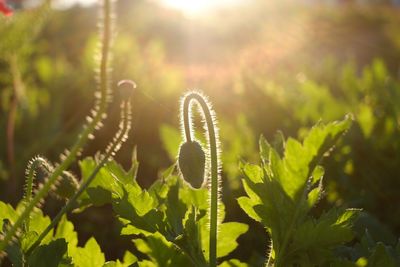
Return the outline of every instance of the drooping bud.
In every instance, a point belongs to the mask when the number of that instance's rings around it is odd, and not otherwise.
[[[74,195],[78,188],[79,184],[75,176],[71,173],[67,171],[64,171],[59,180],[56,189],[54,190],[54,194],[58,197],[62,199],[68,199],[72,197]]]
[[[180,148],[179,154],[178,165],[179,163],[179,168],[185,181],[189,183],[192,187],[197,189],[202,187],[204,181],[205,165],[205,154],[203,150],[201,145],[196,141],[190,141],[182,144]]]
[[[120,94],[123,99],[127,99],[130,98],[133,93],[134,89],[136,89],[137,86],[135,82],[131,80],[122,80],[118,82],[118,86],[120,89]]]

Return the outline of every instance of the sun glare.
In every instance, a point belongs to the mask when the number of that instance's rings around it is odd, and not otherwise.
[[[220,8],[235,5],[243,1],[244,0],[217,0],[219,1],[213,0],[159,0],[165,6],[179,10],[188,16],[194,16],[203,15],[210,11]]]

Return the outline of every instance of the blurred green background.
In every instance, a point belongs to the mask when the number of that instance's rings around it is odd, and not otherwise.
[[[284,136],[301,137],[307,128],[319,121],[342,119],[345,114],[352,113],[355,121],[350,131],[324,161],[326,197],[320,202],[316,213],[335,205],[362,208],[365,212],[359,223],[361,234],[366,226],[375,238],[393,244],[400,233],[400,6],[394,1],[274,1],[250,0],[192,14],[152,1],[118,0],[116,4],[115,31],[113,50],[113,89],[119,79],[133,79],[138,86],[133,99],[133,129],[128,140],[116,159],[127,166],[130,162],[132,148],[136,146],[140,164],[138,180],[145,188],[158,178],[159,172],[174,163],[180,141],[179,128],[179,98],[188,89],[202,89],[213,104],[219,121],[223,163],[223,200],[227,207],[227,220],[245,222],[251,225],[250,231],[241,238],[236,257],[255,264],[262,263],[267,246],[267,238],[262,227],[251,221],[237,205],[236,198],[243,195],[238,164],[240,160],[258,162],[258,137],[262,134],[271,142]],[[51,10],[28,6],[18,10],[10,17],[0,16],[0,199],[15,204],[21,198],[25,166],[31,157],[40,153],[56,163],[64,149],[73,143],[94,101],[93,95],[96,88],[95,61],[97,54],[97,6],[76,6]],[[88,209],[82,214],[72,214],[83,245],[91,234],[96,237],[109,259],[120,257],[125,249],[135,250],[127,238],[119,237],[119,225],[112,217],[110,207]],[[93,155],[107,146],[117,128],[119,108],[117,93],[112,102],[105,125],[85,148],[82,157]],[[55,200],[48,200],[44,208],[47,214],[53,214],[62,203]],[[72,170],[79,176],[77,163]]]

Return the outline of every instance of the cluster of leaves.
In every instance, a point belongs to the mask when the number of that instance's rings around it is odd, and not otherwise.
[[[269,264],[277,266],[290,266],[294,265],[305,266],[321,265],[332,260],[331,248],[342,243],[349,241],[353,238],[351,226],[356,214],[356,210],[339,210],[333,209],[316,219],[307,214],[320,198],[322,193],[322,178],[324,171],[318,163],[325,152],[350,125],[350,119],[337,123],[332,123],[324,127],[320,125],[314,126],[302,143],[290,138],[281,145],[285,148],[283,157],[262,138],[260,140],[261,157],[263,162],[261,166],[247,164],[243,166],[245,177],[243,184],[248,196],[239,198],[239,204],[253,219],[262,222],[271,235],[272,244],[269,256]]]
[[[94,238],[90,238],[82,248],[78,246],[78,236],[74,229],[73,225],[64,215],[55,229],[50,231],[48,235],[41,241],[41,245],[36,248],[31,252],[29,252],[30,247],[35,243],[40,233],[44,231],[51,221],[49,217],[44,215],[40,209],[37,209],[31,217],[30,231],[19,237],[18,240],[6,249],[9,259],[14,267],[33,266],[43,267],[48,266],[69,266],[84,267],[97,266],[129,266],[136,261],[136,257],[127,252],[124,257],[123,262],[118,261],[114,262],[105,262],[105,257],[98,244]],[[2,222],[1,225],[4,229],[8,223],[14,223],[20,214],[22,206],[20,204],[15,210],[11,205],[0,202],[1,211],[0,218]]]
[[[82,211],[89,206],[101,206],[110,203],[116,216],[122,224],[121,235],[130,236],[136,248],[143,256],[135,256],[127,250],[122,261],[107,261],[95,239],[89,239],[84,247],[79,247],[76,233],[72,224],[64,216],[55,229],[50,231],[37,247],[30,252],[31,247],[50,222],[50,218],[37,209],[31,214],[29,231],[25,231],[6,251],[14,266],[93,266],[209,266],[208,261],[208,193],[206,188],[193,189],[176,174],[175,165],[166,170],[162,175],[148,190],[144,190],[136,181],[138,163],[134,156],[131,167],[127,172],[113,160],[100,169],[92,182],[77,200],[74,207],[78,211]],[[282,139],[274,149],[264,138],[260,138],[261,165],[241,164],[244,175],[243,183],[247,196],[240,197],[238,201],[242,209],[252,218],[264,225],[271,237],[271,246],[266,266],[397,266],[400,253],[400,245],[393,248],[374,242],[367,232],[360,242],[350,248],[344,245],[354,238],[353,226],[359,210],[334,208],[316,217],[311,215],[311,210],[322,196],[322,181],[324,169],[319,165],[323,157],[350,126],[352,120],[348,117],[344,121],[316,125],[309,132],[302,143],[290,138],[286,142]],[[218,266],[248,266],[236,259],[229,259],[229,254],[238,247],[237,238],[248,230],[248,225],[236,222],[220,222],[218,244],[218,256],[223,262]],[[2,229],[7,229],[7,225],[15,222],[21,211],[21,203],[16,209],[0,201],[1,210],[0,217]],[[88,179],[99,164],[94,158],[86,158],[80,162],[83,183]],[[220,205],[221,221],[225,217],[223,204]]]
[[[121,235],[131,235],[136,238],[133,241],[139,251],[147,255],[149,259],[141,261],[144,266],[208,266],[208,206],[208,189],[193,189],[174,174],[175,166],[170,167],[148,190],[142,189],[136,181],[136,173],[138,164],[134,163],[129,171],[125,172],[120,166],[114,163],[110,163],[102,169],[87,191],[90,202],[95,205],[102,205],[106,203],[111,203],[114,211],[124,226],[121,231]],[[235,222],[220,223],[218,249],[218,258],[224,258],[238,246],[236,239],[248,229],[247,225]],[[80,163],[84,174],[95,166],[90,158]],[[223,220],[224,216],[223,206],[219,217]],[[230,260],[236,264],[238,260]]]
[[[53,230],[41,241],[41,245],[30,252],[30,248],[36,241],[39,234],[43,232],[50,222],[50,218],[44,215],[40,209],[35,210],[30,219],[30,230],[19,237],[6,251],[14,266],[23,266],[27,264],[31,266],[129,266],[135,262],[138,266],[208,266],[208,220],[206,215],[208,211],[208,193],[206,189],[195,190],[191,188],[177,176],[172,174],[174,165],[164,173],[163,178],[157,181],[148,191],[141,188],[136,181],[137,161],[133,162],[131,169],[127,172],[115,162],[111,161],[104,167],[100,171],[94,180],[77,202],[75,208],[80,211],[91,205],[98,206],[111,203],[114,211],[124,226],[121,231],[121,235],[130,235],[139,252],[148,255],[146,259],[139,260],[129,252],[126,252],[123,262],[105,262],[105,257],[95,239],[91,238],[83,248],[78,246],[77,235],[72,224],[64,216],[54,231]],[[225,222],[220,225],[220,237],[218,247],[218,258],[224,258],[238,246],[236,239],[248,229],[247,225],[235,222]],[[11,205],[0,202],[2,227],[6,229],[6,224],[14,223],[20,212],[21,205],[14,210]],[[86,158],[80,162],[83,182],[87,179],[96,167],[98,163],[92,158]],[[225,262],[220,266],[247,266],[233,259]]]
[[[316,205],[323,192],[322,181],[324,170],[319,164],[325,153],[334,145],[337,140],[350,126],[352,120],[348,119],[324,125],[318,124],[309,131],[302,143],[290,138],[285,142],[281,142],[280,148],[274,149],[264,138],[260,139],[261,166],[248,164],[242,166],[244,174],[243,184],[248,197],[239,197],[238,202],[248,215],[264,225],[271,237],[271,245],[267,266],[343,266],[344,262],[350,266],[355,266],[350,261],[342,259],[343,255],[337,252],[340,246],[354,239],[353,225],[360,210],[333,208],[317,217],[311,215],[309,210]],[[395,266],[395,260],[385,253],[383,245],[379,243],[376,247],[369,244],[368,249],[372,254],[369,259],[362,258],[370,266]],[[380,265],[376,262],[387,262],[389,265]],[[360,259],[354,256],[355,261]],[[283,155],[278,152],[283,150]]]
[[[327,165],[329,176],[326,182],[332,190],[328,194],[329,202],[344,201],[353,206],[363,207],[386,224],[394,231],[398,231],[400,223],[398,209],[390,204],[399,201],[397,174],[399,170],[398,162],[400,149],[398,119],[400,114],[399,110],[400,96],[400,83],[387,64],[381,59],[375,59],[368,65],[361,68],[353,62],[341,64],[333,60],[325,62],[323,69],[319,74],[311,69],[299,74],[297,81],[288,81],[280,78],[274,81],[259,79],[256,86],[267,95],[274,98],[284,110],[293,115],[290,124],[299,124],[301,133],[301,127],[314,124],[319,120],[337,120],[350,111],[354,116],[355,120],[351,131],[344,140],[344,145],[335,153],[334,160]],[[334,73],[340,71],[335,77],[325,77],[329,73]]]

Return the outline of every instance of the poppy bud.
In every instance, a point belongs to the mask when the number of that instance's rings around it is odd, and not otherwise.
[[[59,183],[55,190],[54,189],[54,194],[58,197],[62,199],[66,199],[70,198],[74,195],[78,188],[79,184],[76,178],[70,172],[64,171],[60,178]]]
[[[180,170],[185,181],[189,183],[193,188],[201,188],[204,180],[205,166],[205,154],[203,150],[201,145],[196,141],[189,141],[191,142],[186,142],[181,145],[179,153],[179,157],[178,161]]]
[[[133,93],[134,89],[136,89],[137,86],[135,82],[131,80],[122,80],[118,82],[118,86],[120,89],[120,94],[123,99],[126,99],[130,97]]]

